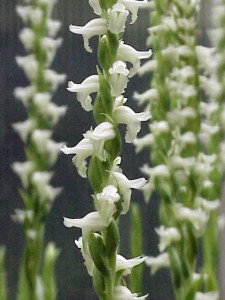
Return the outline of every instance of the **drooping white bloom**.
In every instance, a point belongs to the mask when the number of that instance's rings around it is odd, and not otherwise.
[[[132,180],[130,180],[123,174],[122,173],[113,171],[114,172],[111,172],[110,182],[114,185],[117,186],[119,193],[121,193],[123,197],[122,208],[123,206],[122,214],[126,214],[129,209],[130,204],[131,192],[131,188],[138,189],[139,189],[143,188],[147,181],[145,178],[140,178]]]
[[[156,273],[159,269],[164,268],[166,268],[170,266],[169,257],[168,253],[163,253],[155,257],[148,256],[145,261],[147,266],[150,266],[151,268],[151,272],[152,274]]]
[[[178,229],[174,227],[165,228],[164,226],[160,226],[160,227],[156,229],[156,232],[160,238],[159,248],[160,252],[164,251],[168,246],[175,242],[179,241],[181,238],[181,236]]]
[[[142,263],[146,260],[146,257],[136,257],[132,259],[126,259],[122,256],[121,255],[117,255],[116,262],[116,272],[122,270],[124,270],[123,276],[124,274],[125,276],[131,273],[131,269],[136,266]]]
[[[86,161],[87,157],[94,155],[101,160],[105,160],[107,156],[107,152],[104,149],[104,144],[106,140],[114,139],[115,133],[112,124],[108,122],[104,122],[99,125],[93,130],[89,130],[83,135],[84,139],[75,146],[70,148],[64,145],[61,149],[62,152],[66,154],[75,154],[73,161],[81,177],[86,177]]]
[[[30,161],[26,161],[24,162],[15,162],[12,164],[12,168],[14,171],[19,177],[22,183],[23,187],[27,188],[29,184],[29,180],[31,175],[35,169],[35,163]]]
[[[111,86],[112,91],[112,95],[116,97],[120,96],[124,91],[127,86],[128,80],[128,76],[129,72],[127,68],[125,63],[121,61],[116,61],[113,65],[109,70],[110,75],[109,82]]]
[[[124,31],[125,25],[129,12],[126,10],[124,5],[120,3],[117,2],[111,9],[108,9],[108,14],[109,30],[112,32],[116,34],[118,34]]]
[[[87,169],[86,164],[87,164],[86,159],[93,154],[94,150],[93,151],[93,146],[89,140],[85,138],[79,142],[76,146],[70,148],[65,145],[60,149],[64,154],[75,154],[75,156],[73,158],[73,162],[77,168],[77,170],[80,176],[84,178],[88,177],[87,176],[86,173]]]
[[[119,0],[119,2],[123,4],[126,8],[126,9],[130,11],[132,15],[132,19],[131,24],[132,24],[136,21],[137,17],[138,10],[139,8],[143,8],[152,7],[153,5],[153,3],[152,2],[148,2],[148,0],[139,1],[137,0]]]
[[[129,77],[131,77],[135,75],[138,71],[140,67],[140,60],[149,58],[152,54],[152,52],[151,50],[147,51],[138,51],[136,50],[132,47],[128,45],[124,44],[124,43],[122,40],[119,45],[117,57],[118,60],[130,62],[133,66],[131,70],[130,68],[129,75]]]
[[[81,237],[77,240],[75,240],[75,243],[76,245],[81,251],[82,256],[84,260],[84,263],[87,269],[89,275],[92,276],[93,276],[94,263],[93,262],[89,249],[88,245],[86,244],[84,248],[83,242],[83,238]]]
[[[213,292],[208,292],[204,293],[200,292],[196,292],[194,300],[219,300],[219,293],[216,291],[211,291]]]
[[[142,296],[139,297],[137,293],[133,293],[133,295],[131,292],[127,287],[123,286],[116,286],[114,289],[113,296],[112,300],[144,300],[146,299],[148,295]]]
[[[94,19],[89,22],[84,26],[83,27],[81,26],[70,25],[69,28],[71,32],[78,34],[82,34],[83,36],[84,42],[84,46],[87,52],[92,52],[92,50],[89,45],[89,39],[94,36],[97,35],[102,35],[106,34],[107,30],[107,22],[105,19],[97,18],[99,19]]]
[[[126,134],[125,139],[127,143],[131,143],[137,136],[137,133],[140,131],[141,127],[141,121],[146,121],[150,119],[150,112],[148,111],[139,113],[135,113],[131,108],[122,105],[122,106],[115,107],[113,111],[113,117],[116,123],[121,124],[126,124],[127,126],[127,130]]]
[[[99,79],[98,75],[92,75],[87,78],[80,84],[76,84],[71,81],[69,81],[67,90],[71,92],[76,92],[77,94],[77,98],[84,110],[89,111],[93,109],[92,103],[92,99],[90,96],[90,94],[95,93],[99,91]]]
[[[23,142],[26,142],[29,135],[36,127],[36,122],[35,120],[30,118],[22,122],[18,122],[13,124],[12,126],[14,130],[18,133]]]
[[[99,207],[98,206],[98,211],[100,215],[105,226],[108,226],[110,222],[112,219],[113,215],[116,211],[116,207],[115,204],[118,200],[119,202],[120,197],[115,186],[111,185],[109,185],[105,187],[102,192],[97,194],[96,197]]]

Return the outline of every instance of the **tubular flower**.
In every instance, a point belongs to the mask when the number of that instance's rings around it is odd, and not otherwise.
[[[70,31],[77,34],[82,34],[83,36],[84,42],[84,46],[87,52],[92,52],[92,50],[89,45],[89,39],[94,36],[97,35],[102,35],[106,34],[107,30],[107,22],[105,19],[97,18],[99,19],[94,19],[89,22],[84,26],[83,27],[79,26],[71,25],[69,27]]]
[[[69,81],[67,90],[71,92],[76,92],[77,94],[78,101],[80,102],[82,107],[87,111],[89,111],[93,109],[92,103],[92,99],[90,96],[90,94],[95,93],[99,91],[99,80],[98,75],[92,75],[87,78],[80,84],[76,84],[71,81]]]

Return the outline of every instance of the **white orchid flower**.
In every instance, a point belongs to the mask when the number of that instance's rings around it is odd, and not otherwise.
[[[108,185],[103,189],[102,193],[98,193],[96,196],[96,198],[98,202],[99,205],[98,210],[99,213],[105,226],[108,226],[110,222],[112,219],[113,215],[116,211],[116,209],[115,202],[119,201],[120,197],[120,196],[117,191],[117,189],[116,187],[112,185]]]
[[[113,129],[113,124],[106,122],[104,122],[99,125],[93,130],[88,131],[83,135],[84,139],[79,142],[76,146],[70,148],[64,145],[60,150],[65,154],[75,154],[73,161],[81,177],[86,178],[86,169],[87,171],[86,164],[86,159],[90,156],[94,155],[101,160],[106,160],[107,154],[104,148],[104,144],[106,140],[114,139],[115,133]]]
[[[93,276],[94,263],[93,262],[89,249],[88,245],[86,244],[84,249],[83,240],[83,238],[81,237],[77,240],[75,240],[75,242],[76,246],[80,249],[82,256],[84,260],[84,263],[87,269],[89,275],[92,276]]]
[[[159,269],[164,268],[166,268],[170,266],[169,257],[168,253],[163,253],[155,257],[148,256],[145,261],[147,266],[150,266],[151,268],[151,272],[152,274],[156,273]]]
[[[176,242],[180,240],[181,238],[181,236],[178,229],[174,227],[165,228],[164,226],[161,226],[155,230],[158,235],[160,238],[159,248],[160,252],[164,251],[166,248],[174,242]]]
[[[23,69],[27,77],[30,81],[32,81],[36,78],[38,71],[38,63],[34,55],[33,54],[29,54],[29,55],[23,57],[19,56],[16,57],[16,59],[17,65]]]
[[[106,34],[107,30],[107,22],[105,19],[97,18],[98,19],[94,19],[89,22],[84,26],[83,27],[81,26],[70,25],[69,28],[71,32],[78,34],[82,34],[83,36],[84,42],[84,46],[87,52],[92,52],[92,50],[89,45],[89,39],[94,36],[97,35],[102,35]]]
[[[146,260],[146,257],[136,257],[132,259],[126,259],[122,256],[121,255],[117,255],[116,262],[116,271],[124,270],[123,275],[125,275],[125,276],[131,273],[131,269],[136,266],[142,263]]]
[[[116,286],[114,289],[113,297],[112,300],[144,300],[146,299],[148,295],[143,296],[139,297],[137,293],[133,293],[133,295],[131,292],[127,287],[123,286]]]
[[[128,45],[124,44],[124,43],[122,40],[119,45],[117,57],[118,60],[130,62],[133,66],[133,67],[134,68],[130,69],[128,77],[133,77],[138,71],[140,67],[140,60],[142,59],[146,59],[152,56],[152,52],[151,50],[145,51],[138,51],[136,50],[132,47]]]
[[[139,1],[135,0],[119,0],[119,2],[123,4],[126,8],[128,10],[129,10],[132,15],[132,17],[131,24],[132,24],[136,21],[137,17],[137,15],[139,8],[143,8],[152,7],[153,5],[153,3],[152,2],[148,2],[148,0]]]
[[[69,81],[67,90],[71,92],[76,92],[77,94],[78,101],[80,102],[82,107],[87,111],[89,111],[93,109],[92,103],[92,99],[90,96],[90,94],[95,93],[99,91],[99,79],[98,75],[92,75],[87,78],[80,84],[76,84],[71,81]]]
[[[14,171],[19,177],[20,178],[23,185],[23,187],[27,188],[29,184],[29,180],[31,175],[35,169],[35,163],[30,161],[27,161],[23,162],[15,162],[12,164],[12,168]]]
[[[89,0],[89,3],[90,5],[93,9],[95,14],[99,15],[100,16],[102,12],[101,5],[100,7],[99,0]]]
[[[126,214],[128,212],[130,204],[131,192],[131,188],[138,189],[139,189],[143,188],[147,181],[146,182],[145,178],[140,178],[132,180],[130,180],[123,174],[119,172],[114,172],[111,172],[110,182],[111,181],[113,185],[117,186],[119,193],[121,193],[123,197],[122,208],[123,206],[122,214]]]
[[[127,130],[126,134],[125,139],[127,143],[131,143],[137,136],[137,133],[140,131],[141,127],[141,121],[146,121],[150,119],[150,112],[148,111],[143,112],[139,113],[135,113],[132,109],[126,106],[117,106],[119,107],[115,107],[113,111],[113,115],[114,119],[117,124],[126,124],[127,126]]]
[[[124,31],[125,27],[125,25],[129,12],[126,10],[124,5],[120,3],[116,3],[111,9],[108,9],[108,14],[109,20],[108,18],[109,26],[109,30],[114,33],[117,34],[118,34]]]
[[[219,293],[216,291],[211,291],[213,292],[208,292],[204,293],[200,292],[196,292],[194,300],[219,300]]]
[[[12,126],[14,130],[18,133],[23,142],[26,142],[31,132],[35,129],[37,125],[35,120],[30,118],[22,122],[18,122],[13,124]]]
[[[14,92],[14,96],[20,101],[24,104],[25,108],[26,107],[28,106],[30,101],[35,94],[35,86],[30,85],[32,86],[23,87],[19,87],[15,88]]]
[[[124,91],[127,86],[128,80],[128,76],[129,72],[127,68],[125,63],[121,61],[116,61],[113,65],[109,70],[110,75],[109,82],[111,86],[112,90],[112,95],[116,97],[120,96]]]

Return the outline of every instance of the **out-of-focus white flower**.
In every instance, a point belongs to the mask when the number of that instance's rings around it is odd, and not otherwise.
[[[174,208],[174,212],[177,219],[177,220],[190,222],[194,227],[197,233],[200,234],[203,232],[204,232],[208,219],[208,215],[206,212],[199,208],[194,210],[183,206],[181,204],[177,203]]]
[[[135,144],[135,149],[137,153],[138,153],[144,149],[145,147],[149,147],[154,143],[154,139],[153,134],[150,133],[146,135],[141,138],[136,138],[133,142],[134,146]]]
[[[109,70],[110,75],[109,82],[111,86],[112,91],[112,95],[116,97],[120,96],[124,91],[127,86],[128,80],[128,76],[129,72],[127,68],[125,63],[121,61],[116,61],[113,65]]]
[[[23,103],[25,107],[27,107],[29,102],[34,95],[35,93],[35,88],[32,84],[31,86],[23,87],[19,87],[15,88],[14,92],[14,96]]]
[[[75,240],[75,243],[76,245],[81,251],[82,256],[84,260],[84,263],[87,269],[89,275],[92,276],[93,276],[94,263],[93,262],[89,249],[88,245],[83,245],[83,238],[81,237],[77,240]]]
[[[176,242],[180,240],[181,238],[181,236],[178,229],[174,227],[165,228],[164,226],[160,226],[160,227],[156,229],[156,232],[160,238],[159,248],[160,252],[162,252],[169,246],[174,242]]]
[[[24,71],[28,79],[31,81],[35,79],[37,75],[38,69],[38,63],[33,54],[28,55],[23,57],[18,56],[16,57],[16,61],[19,67],[23,68]]]
[[[123,106],[118,106],[114,108],[113,113],[113,117],[116,123],[121,124],[126,124],[127,126],[127,130],[126,134],[125,139],[127,143],[131,143],[137,136],[137,133],[140,131],[141,127],[141,121],[146,121],[150,119],[150,112],[146,111],[147,112],[135,113],[131,108],[121,105]]]
[[[128,10],[129,10],[132,15],[132,19],[131,24],[132,24],[136,21],[137,17],[138,9],[141,8],[145,8],[149,7],[150,8],[154,6],[153,2],[148,2],[148,0],[139,1],[137,0],[119,0],[119,2],[123,4],[126,8]]]
[[[71,92],[76,92],[77,94],[77,98],[83,108],[87,111],[89,111],[93,109],[92,103],[92,99],[90,96],[90,94],[95,93],[99,91],[99,79],[98,75],[92,75],[87,78],[80,84],[76,84],[71,81],[69,81],[67,90]]]
[[[120,197],[120,196],[117,191],[117,189],[116,187],[112,185],[109,185],[105,187],[102,192],[97,194],[96,197],[99,207],[98,206],[98,211],[100,215],[105,226],[108,226],[112,219],[113,215],[116,211],[116,209],[115,202],[119,201]]]
[[[126,10],[124,5],[120,3],[117,2],[111,9],[108,9],[108,14],[109,30],[112,32],[116,34],[118,34],[124,31],[125,25],[129,12]]]
[[[148,103],[152,100],[157,100],[158,98],[158,91],[155,89],[150,89],[146,91],[141,94],[140,94],[136,92],[134,92],[133,98],[139,102],[137,103],[141,105],[146,104],[150,104]]]
[[[16,5],[16,11],[17,13],[24,23],[28,22],[30,18],[31,14],[32,8],[31,6],[22,6],[18,5],[17,7]]]
[[[194,300],[219,300],[219,293],[216,291],[212,291],[214,292],[208,292],[204,293],[200,292],[196,292]]]
[[[131,192],[131,188],[138,189],[139,189],[143,188],[147,181],[145,178],[140,178],[132,180],[130,180],[123,174],[122,173],[113,171],[114,172],[111,172],[110,182],[115,186],[117,187],[119,192],[123,197],[122,208],[123,206],[122,214],[126,214],[129,209],[130,204]]]
[[[20,41],[22,42],[26,50],[29,50],[33,48],[33,44],[35,39],[35,35],[32,29],[28,28],[25,28],[21,30],[19,34]]]
[[[142,263],[146,260],[146,257],[136,257],[132,259],[126,259],[122,256],[121,255],[117,255],[116,262],[116,272],[122,270],[124,270],[123,275],[125,275],[125,276],[131,273],[131,269],[136,266]]]
[[[57,20],[48,19],[47,22],[47,30],[50,37],[54,38],[57,34],[61,26],[61,22]]]
[[[114,289],[113,296],[112,300],[144,300],[146,299],[148,295],[142,296],[139,297],[137,293],[133,293],[133,295],[131,292],[127,287],[123,286],[116,286]]]
[[[29,210],[15,209],[14,213],[11,217],[12,220],[17,223],[22,224],[23,224],[26,219],[30,221],[34,220],[33,219],[33,211]]]
[[[101,7],[99,3],[99,0],[89,0],[89,3],[90,5],[93,9],[95,14],[100,15],[101,15],[102,12]]]
[[[147,266],[151,267],[151,272],[152,274],[156,273],[159,269],[164,268],[166,268],[170,266],[169,257],[168,253],[163,253],[155,257],[148,256],[145,261]]]
[[[148,61],[143,64],[139,69],[138,71],[138,75],[141,76],[146,75],[144,74],[156,71],[157,67],[157,61],[153,59],[153,60]]]
[[[219,199],[213,200],[207,200],[201,197],[196,197],[195,200],[197,206],[202,208],[203,209],[208,213],[209,213],[214,210],[218,210],[221,204]]]
[[[36,8],[32,8],[32,9],[30,17],[30,21],[31,21],[33,25],[38,26],[42,23],[43,19],[43,12],[41,8],[37,7]]]
[[[129,77],[131,77],[135,75],[138,71],[140,67],[140,60],[149,58],[152,54],[152,52],[151,50],[147,51],[138,51],[136,50],[132,47],[128,45],[124,44],[124,43],[122,40],[119,45],[117,57],[118,60],[130,62],[133,66],[133,67],[129,72]]]
[[[83,36],[84,42],[84,46],[87,52],[92,52],[92,50],[89,45],[89,39],[94,36],[97,35],[102,35],[106,34],[107,30],[107,22],[105,19],[97,18],[99,19],[94,19],[89,22],[84,26],[83,27],[81,26],[70,25],[69,28],[71,32],[78,34],[82,34]]]
[[[35,120],[30,118],[22,122],[18,122],[13,124],[12,126],[14,130],[18,133],[23,142],[26,142],[28,138],[28,137],[32,131],[36,128],[36,122]]]
[[[17,175],[18,175],[22,183],[23,187],[27,188],[29,184],[29,180],[31,175],[35,169],[36,167],[34,162],[28,161],[24,161],[26,162],[15,162],[12,164],[12,168]]]
[[[46,54],[47,58],[47,63],[49,66],[52,62],[55,56],[57,49],[61,46],[62,42],[62,40],[61,38],[57,39],[54,39],[50,37],[44,37],[41,41],[41,45]]]
[[[51,90],[55,91],[58,87],[61,84],[65,81],[66,77],[66,75],[64,74],[59,74],[53,70],[49,69],[46,69],[44,72],[44,76],[46,81],[49,83],[50,87]]]

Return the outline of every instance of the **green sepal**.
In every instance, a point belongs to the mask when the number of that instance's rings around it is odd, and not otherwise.
[[[119,233],[118,226],[115,220],[113,218],[112,220],[106,229],[107,233],[106,231],[105,243],[107,254],[109,258],[113,257],[116,254],[120,239]]]
[[[106,141],[104,147],[107,152],[110,156],[110,160],[113,162],[119,155],[121,151],[121,136],[117,126],[114,126],[114,130],[116,135],[114,139]]]
[[[110,173],[109,174],[110,166],[110,165],[108,161],[100,161],[97,157],[93,156],[92,157],[89,164],[88,173],[88,179],[90,184],[94,191],[98,192],[102,192],[103,188],[107,185],[109,179]]]
[[[94,266],[93,272],[92,283],[93,281],[93,286],[95,290],[97,295],[98,295],[99,299],[104,299],[104,295],[105,285],[104,276],[100,273],[102,272],[99,272],[97,268]]]
[[[103,69],[108,71],[109,69],[113,64],[116,61],[118,48],[119,44],[119,39],[117,35],[109,31],[108,30],[107,34],[102,37],[99,42],[98,53],[98,60]]]
[[[117,0],[99,0],[99,3],[102,10],[107,10],[107,9],[112,7],[116,2],[117,4]]]
[[[99,272],[105,277],[105,276],[109,276],[110,272],[110,268],[108,259],[105,246],[102,238],[100,235],[94,234],[93,232],[89,235],[89,239],[88,240],[90,253],[94,263]]]
[[[105,121],[106,116],[105,118],[104,114],[110,116],[112,115],[114,100],[111,94],[111,89],[109,83],[101,72],[97,66],[97,71],[99,79],[99,92],[94,103],[93,113],[94,115],[95,120],[98,124],[104,121]]]

